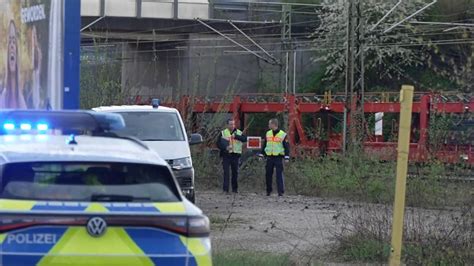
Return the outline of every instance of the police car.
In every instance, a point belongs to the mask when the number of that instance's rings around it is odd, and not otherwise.
[[[38,265],[211,265],[211,256],[209,220],[199,209],[182,196],[169,165],[158,155],[139,140],[115,136],[108,131],[124,128],[124,121],[119,115],[77,111],[1,111],[0,120],[0,266]]]
[[[194,177],[194,171],[191,158],[190,145],[202,143],[202,136],[198,134],[191,134],[189,140],[181,117],[177,109],[160,106],[160,99],[153,99],[151,105],[137,105],[105,106],[92,109],[98,112],[117,113],[123,116],[127,127],[115,132],[121,135],[127,135],[135,137],[141,140],[158,153],[172,168],[184,195],[191,201],[195,202]]]

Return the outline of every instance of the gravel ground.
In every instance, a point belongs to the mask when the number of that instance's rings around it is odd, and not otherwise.
[[[198,191],[196,203],[211,220],[211,238],[214,252],[231,251],[267,252],[273,254],[286,254],[299,264],[306,265],[311,261],[328,262],[327,253],[333,248],[336,243],[333,237],[335,232],[341,233],[341,217],[346,217],[349,213],[357,221],[361,221],[368,217],[372,223],[367,228],[389,232],[391,226],[386,220],[391,218],[390,206],[362,203],[353,203],[295,195],[287,195],[280,197],[273,195],[268,197],[262,193],[251,193],[229,194],[213,191]],[[412,208],[406,208],[405,217],[405,224],[408,233],[422,236],[427,235],[439,235],[450,231],[459,234],[458,238],[468,234],[472,220],[470,215],[466,216],[459,208],[432,209]]]
[[[221,192],[203,191],[197,193],[197,205],[210,217],[211,223],[213,250],[233,250],[254,251],[307,256],[315,258],[326,252],[334,242],[331,233],[338,229],[335,218],[339,210],[346,205],[341,202],[329,201],[325,199],[291,195],[282,197],[274,195],[268,197],[263,194],[250,193],[230,194],[225,194]]]

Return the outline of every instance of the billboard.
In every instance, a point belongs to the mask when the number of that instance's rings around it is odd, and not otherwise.
[[[64,60],[65,20],[65,1],[59,0],[1,0],[0,5],[0,108],[31,109],[63,109],[64,83],[63,79],[65,59]]]

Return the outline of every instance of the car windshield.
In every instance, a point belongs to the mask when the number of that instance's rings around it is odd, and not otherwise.
[[[16,199],[74,201],[93,201],[150,202],[175,202],[180,200],[177,188],[169,169],[164,166],[160,166],[144,164],[123,163],[71,162],[36,162],[32,163],[14,163],[5,165],[0,181],[0,198]]]
[[[122,116],[126,124],[126,128],[119,131],[114,131],[118,134],[132,136],[144,141],[185,141],[181,125],[181,124],[176,113],[157,112],[119,112]]]

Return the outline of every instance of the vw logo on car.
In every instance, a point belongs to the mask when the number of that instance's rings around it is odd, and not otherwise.
[[[99,237],[103,235],[106,231],[107,227],[107,223],[106,222],[103,218],[99,217],[92,217],[87,223],[86,227],[87,231],[91,236],[95,237]]]

